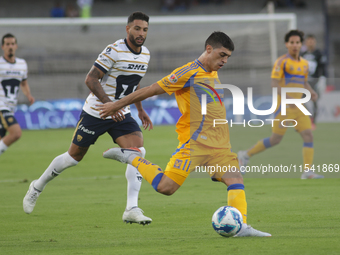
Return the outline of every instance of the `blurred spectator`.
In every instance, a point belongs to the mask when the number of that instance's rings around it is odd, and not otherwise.
[[[93,0],[77,0],[77,3],[80,9],[80,17],[85,18],[90,18],[91,16],[91,10],[93,2]]]
[[[55,5],[54,6],[51,10],[50,15],[52,17],[58,18],[63,17],[65,16],[65,12],[61,5],[60,1],[55,1]]]
[[[309,74],[308,81],[312,88],[317,92],[320,97],[326,89],[326,70],[327,58],[317,46],[317,42],[315,37],[312,33],[306,36],[305,44],[303,49],[301,49],[301,56],[307,60],[309,65]],[[317,101],[313,103],[312,110],[313,114],[311,119],[312,121],[312,128],[315,129],[316,120],[318,107]]]
[[[66,7],[65,14],[66,17],[71,17],[71,18],[75,17],[79,17],[79,13],[77,8],[74,6],[76,5],[70,4],[69,3]]]
[[[175,0],[162,0],[162,5],[161,10],[164,12],[172,11],[175,7]]]
[[[161,3],[161,10],[162,12],[177,11],[185,11],[189,9],[191,0],[162,0]]]
[[[91,16],[91,10],[93,2],[93,0],[77,0],[77,3],[80,9],[80,17],[85,18],[90,18]],[[87,32],[89,27],[88,25],[83,25],[82,27],[82,31],[85,32]]]

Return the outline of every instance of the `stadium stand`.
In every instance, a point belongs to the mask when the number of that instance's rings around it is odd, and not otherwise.
[[[0,27],[1,34],[12,32],[17,35],[20,45],[17,55],[26,59],[28,63],[30,76],[30,84],[35,95],[38,100],[62,98],[86,98],[88,91],[84,83],[84,78],[100,51],[108,44],[117,39],[125,37],[125,31],[117,31],[109,34],[105,28],[103,33],[91,25],[87,33],[83,33],[77,28],[65,27],[60,31],[56,28],[41,28],[45,34],[50,34],[49,39],[31,35],[36,32],[27,28],[13,28],[13,31],[9,31],[4,27]],[[133,11],[137,10],[145,12],[149,15],[177,15],[218,14],[266,13],[265,2],[247,0],[243,1],[230,0],[226,1],[209,1],[189,1],[190,5],[186,10],[180,9],[164,12],[161,1],[155,5],[155,1],[147,0],[142,2],[130,0],[123,1],[95,0],[93,5],[92,12],[92,17],[117,16],[127,16]],[[166,33],[159,28],[153,27],[151,22],[149,36],[145,44],[151,52],[151,59],[148,73],[142,81],[142,86],[149,85],[165,75],[178,65],[183,64],[186,60],[190,61],[197,56],[197,52],[201,51],[202,44],[196,36],[198,43],[190,41],[181,46],[181,51],[175,44],[175,38],[167,39],[163,41],[152,39],[157,33],[158,38],[166,37]],[[325,20],[322,0],[309,0],[304,8],[288,7],[276,8],[275,12],[282,13],[293,12],[297,14],[297,20],[298,28],[306,32],[315,34],[318,40],[318,47],[325,48]],[[55,1],[33,0],[26,3],[19,0],[4,1],[0,10],[0,17],[48,17]],[[269,79],[271,68],[270,60],[252,55],[247,58],[247,51],[251,46],[247,45],[247,37],[241,41],[237,41],[235,57],[244,58],[243,62],[256,67],[256,82],[263,85],[269,83]],[[232,73],[225,72],[229,83],[237,82],[243,74],[239,73],[241,68],[247,68],[246,64],[242,66],[230,66]],[[248,75],[241,83],[247,85],[252,84],[254,77],[251,67]],[[188,26],[177,27],[178,34],[187,33]],[[67,33],[72,33],[75,41],[61,40],[61,38],[67,38]],[[265,94],[270,91],[260,88],[254,91],[257,94]],[[337,57],[332,57],[331,64],[340,62]],[[86,38],[100,38],[96,44]],[[279,54],[284,51],[282,37],[282,44],[279,49]],[[164,53],[163,48],[174,48],[170,51]],[[254,49],[261,52],[261,43]],[[332,47],[328,53],[338,53]],[[39,46],[39,40],[43,40],[44,47]],[[20,96],[19,101],[24,103],[25,97]],[[63,1],[64,8],[70,1]],[[336,43],[330,43],[326,42],[336,47]],[[261,37],[259,33],[258,37],[259,41]],[[230,27],[226,27],[227,32]],[[174,63],[175,58],[178,62]]]

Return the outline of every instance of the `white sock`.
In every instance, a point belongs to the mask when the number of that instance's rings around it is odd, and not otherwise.
[[[1,139],[0,141],[0,155],[4,153],[8,148],[8,147]]]
[[[74,160],[69,154],[70,153],[66,152],[65,153],[58,156],[54,159],[45,171],[40,177],[34,184],[34,188],[35,188],[40,191],[44,191],[43,190],[49,181],[50,181],[56,177],[64,170],[69,167],[74,166],[78,164],[78,161]]]
[[[138,197],[142,182],[143,177],[141,175],[136,168],[129,164],[127,166],[125,177],[126,175],[127,183],[127,202],[126,209],[129,210],[134,207],[138,207]],[[140,149],[142,153],[142,157],[145,157],[146,152],[144,147],[140,147],[139,149]]]

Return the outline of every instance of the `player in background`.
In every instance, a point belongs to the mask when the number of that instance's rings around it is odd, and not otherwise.
[[[280,121],[273,121],[272,133],[271,136],[258,141],[255,145],[244,151],[239,151],[238,156],[239,162],[241,166],[246,166],[248,163],[251,157],[267,149],[280,143],[287,129],[288,128],[281,125],[281,121],[285,119],[294,119],[297,123],[295,130],[301,135],[303,142],[303,148],[302,150],[304,171],[301,176],[301,179],[310,179],[323,178],[323,176],[315,174],[314,172],[309,170],[313,163],[314,154],[313,141],[313,136],[311,128],[311,121],[309,116],[305,115],[294,105],[287,105],[286,111],[286,115],[281,115],[281,87],[286,87],[305,88],[309,90],[313,101],[317,101],[317,94],[311,87],[308,82],[308,62],[300,56],[300,51],[302,44],[304,35],[302,31],[296,30],[290,30],[285,36],[285,45],[287,49],[287,53],[279,57],[276,61],[273,67],[271,77],[271,87],[278,87],[278,104],[274,114],[274,119],[278,119]],[[287,93],[287,98],[302,98],[303,93]]]
[[[232,166],[236,171],[218,171],[209,173],[213,180],[220,181],[227,185],[228,199],[228,205],[235,207],[242,213],[244,222],[241,230],[236,236],[272,236],[269,234],[256,230],[247,224],[247,206],[244,189],[243,178],[240,172],[236,153],[231,152],[228,124],[213,128],[213,119],[226,119],[226,109],[219,96],[224,90],[214,90],[215,83],[220,83],[217,71],[226,64],[234,49],[234,45],[231,39],[223,32],[213,32],[207,39],[205,43],[205,50],[199,58],[176,69],[169,75],[157,82],[133,93],[119,101],[106,103],[98,106],[102,118],[115,114],[123,107],[132,103],[139,102],[149,97],[165,93],[171,94],[175,93],[177,103],[182,115],[176,124],[179,144],[169,161],[164,171],[158,166],[146,160],[141,151],[136,148],[125,149],[113,148],[104,152],[103,157],[114,159],[124,163],[132,164],[151,185],[158,192],[165,195],[171,195],[179,189],[191,172],[198,166]],[[202,95],[207,98],[207,115],[201,115],[201,101]],[[209,95],[214,95],[213,100]]]
[[[4,153],[8,148],[8,147],[21,138],[22,132],[20,126],[14,116],[15,109],[17,104],[17,98],[20,86],[22,91],[27,98],[30,104],[33,104],[35,100],[31,94],[27,79],[27,65],[25,60],[14,56],[18,47],[16,38],[14,35],[7,33],[2,38],[2,48],[4,55],[0,57],[0,84],[1,82],[0,91],[0,155]]]
[[[309,72],[308,81],[312,88],[317,92],[319,97],[326,87],[326,66],[327,58],[321,51],[321,50],[316,47],[317,42],[315,37],[312,33],[306,36],[306,37],[304,50],[301,50],[301,56],[307,60],[309,65]],[[313,102],[311,121],[312,119],[312,129],[315,129],[316,120],[318,107],[317,106],[317,101]]]
[[[68,151],[54,159],[39,179],[32,181],[23,202],[24,211],[28,214],[32,212],[39,196],[47,184],[67,168],[77,165],[83,158],[91,145],[94,144],[98,137],[107,132],[120,147],[138,147],[145,154],[145,150],[143,146],[143,135],[136,121],[131,116],[129,105],[121,109],[113,116],[109,116],[104,119],[100,118],[96,105],[102,103],[117,101],[136,90],[140,87],[139,83],[147,71],[150,54],[147,48],[143,46],[148,32],[149,18],[146,14],[140,12],[136,12],[129,15],[126,29],[127,37],[107,46],[99,55],[86,77],[85,82],[91,92],[87,98],[84,105]],[[128,183],[127,192],[127,204],[126,209],[123,215],[123,221],[132,223],[147,224],[151,223],[152,219],[143,215],[143,211],[138,206],[138,196],[141,185],[142,177],[134,166],[128,165],[126,171],[126,178]],[[143,108],[141,103],[137,102],[135,105],[144,128],[149,130],[153,128],[151,120]]]

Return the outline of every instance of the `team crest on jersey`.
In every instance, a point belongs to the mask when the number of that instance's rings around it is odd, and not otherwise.
[[[11,117],[9,118],[8,119],[8,123],[11,123],[15,120]]]
[[[77,141],[80,142],[83,138],[81,135],[77,135]]]
[[[178,80],[178,79],[175,74],[171,74],[168,79],[170,79],[168,80],[172,83],[176,83]]]
[[[176,159],[175,163],[174,164],[174,168],[181,169],[182,163],[183,161],[179,159]]]

